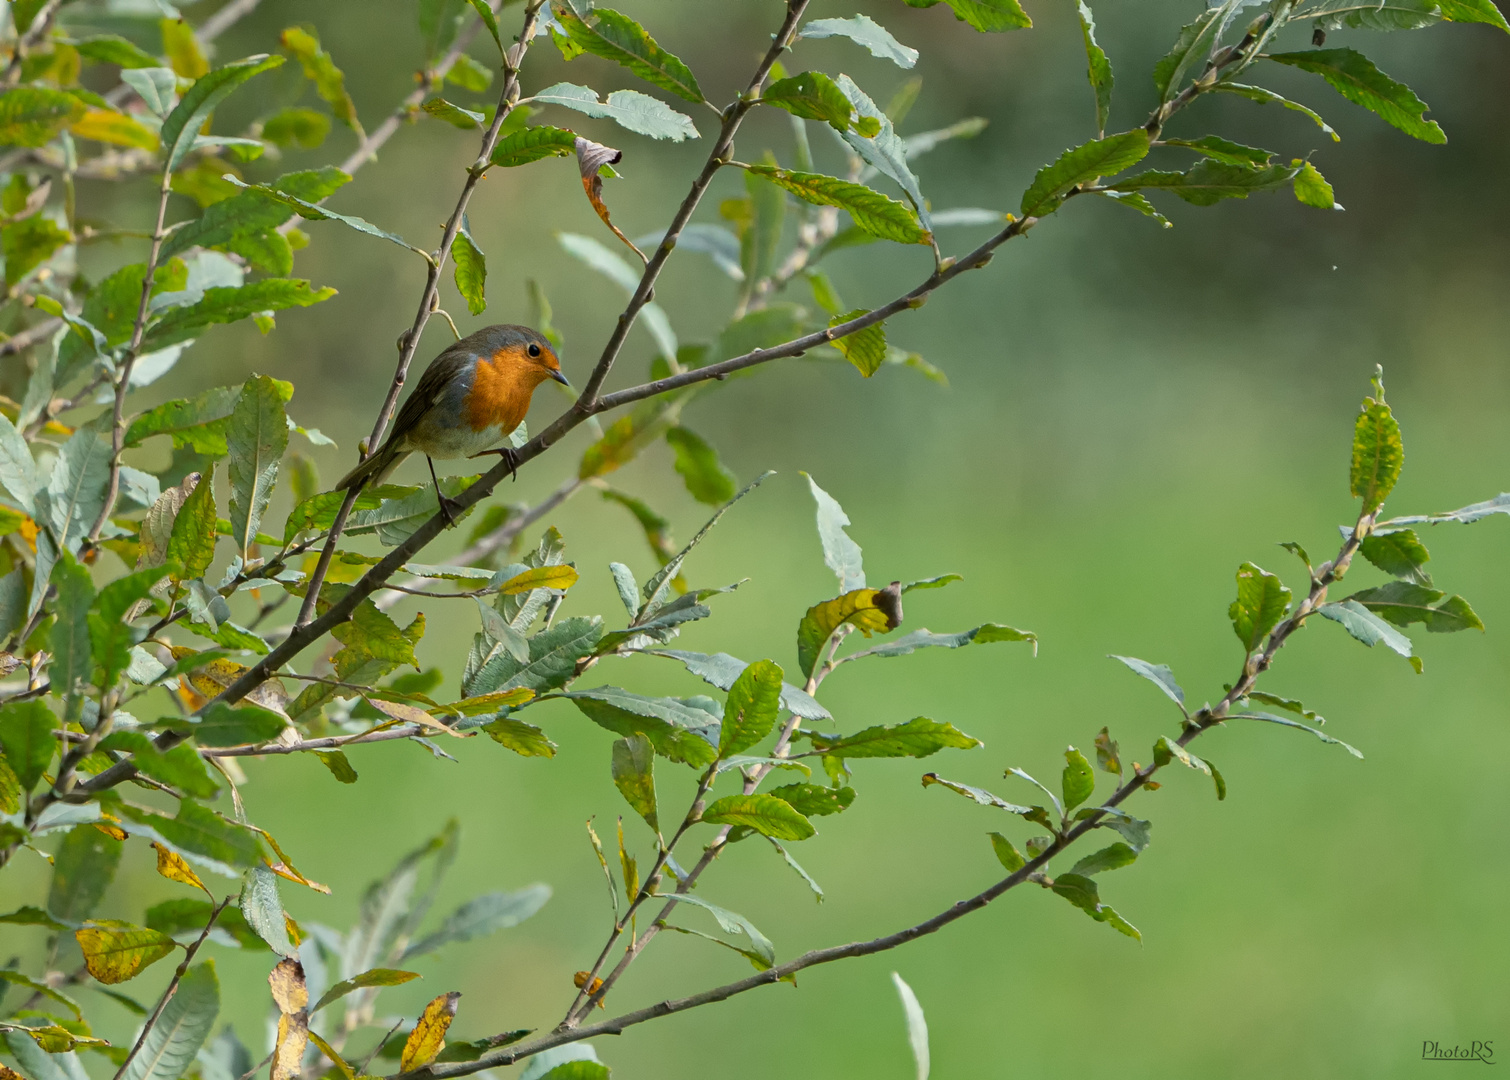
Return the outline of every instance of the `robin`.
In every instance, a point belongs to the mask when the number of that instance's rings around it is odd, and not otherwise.
[[[336,489],[358,489],[382,483],[405,458],[415,451],[426,455],[440,508],[453,525],[456,503],[441,493],[432,459],[473,458],[491,453],[499,454],[513,468],[517,463],[513,448],[495,446],[517,428],[527,414],[535,388],[548,378],[570,386],[546,337],[529,327],[505,324],[486,327],[454,343],[429,364],[398,414],[390,434],[379,449],[339,481]]]

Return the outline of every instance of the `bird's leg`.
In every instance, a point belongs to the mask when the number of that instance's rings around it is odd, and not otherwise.
[[[433,461],[427,454],[426,458],[432,477],[440,511],[445,517],[450,527],[456,527],[456,513],[462,509],[455,501],[444,495],[439,484],[433,465]]]
[[[511,447],[500,447],[481,451],[468,457],[475,458],[490,454],[498,454],[508,465],[511,479],[517,482],[517,467],[519,463],[518,455],[515,449]]]

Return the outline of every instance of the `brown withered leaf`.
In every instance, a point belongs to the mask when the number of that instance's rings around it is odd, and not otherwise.
[[[0,678],[8,677],[13,672],[24,664],[24,660],[8,652],[0,652]]]
[[[295,1013],[281,1015],[278,1023],[277,1042],[269,1080],[292,1080],[299,1075],[300,1066],[309,1038],[307,1012],[301,1010]]]
[[[421,1017],[407,1039],[401,1054],[400,1069],[405,1072],[420,1068],[432,1062],[445,1046],[444,1036],[456,1014],[461,993],[450,992],[434,998],[426,1007]]]
[[[885,588],[877,591],[872,601],[874,607],[885,615],[887,622],[887,630],[893,630],[900,626],[903,620],[903,613],[901,597],[901,581],[894,581]]]
[[[577,136],[575,146],[583,189],[595,211],[606,226],[646,264],[647,258],[611,220],[609,211],[602,198],[602,177],[599,170],[604,166],[610,166],[622,160],[622,151]]]
[[[200,472],[190,472],[179,485],[164,490],[148,510],[142,521],[139,535],[140,553],[136,568],[141,569],[160,566],[166,561],[168,544],[174,522],[188,498],[196,488],[202,477]]]
[[[213,895],[183,857],[157,842],[152,842],[151,846],[157,853],[157,872],[167,879],[201,889],[214,900]]]
[[[303,968],[297,959],[285,958],[277,963],[270,973],[268,979],[272,996],[282,1014],[291,1014],[306,1009],[309,1003],[309,997]]]
[[[578,989],[586,989],[589,996],[597,993],[603,986],[603,978],[594,978],[589,988],[587,984],[589,972],[585,971],[580,971],[575,973],[573,978],[574,984]],[[597,1004],[600,1009],[607,1008],[604,999],[599,999]]]

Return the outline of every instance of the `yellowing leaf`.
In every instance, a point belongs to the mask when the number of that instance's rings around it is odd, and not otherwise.
[[[82,952],[87,970],[99,982],[111,985],[129,980],[146,967],[171,953],[175,947],[174,939],[158,931],[116,920],[95,920],[87,923],[74,933]]]
[[[201,889],[213,900],[213,896],[195,872],[181,856],[159,843],[153,841],[151,845],[157,853],[157,872],[165,878]]]
[[[460,992],[450,992],[436,997],[426,1007],[423,1014],[409,1035],[401,1053],[400,1068],[405,1072],[420,1068],[432,1062],[445,1046],[444,1036],[456,1014],[460,996]]]
[[[416,724],[426,728],[458,738],[467,738],[468,734],[456,731],[447,725],[436,719],[422,709],[406,703],[386,701],[369,696],[364,698],[374,707],[394,720]]]
[[[159,145],[158,135],[133,118],[125,114],[105,109],[88,109],[81,118],[70,125],[70,131],[76,136],[116,145],[147,150],[156,150]]]
[[[492,693],[464,699],[439,707],[444,711],[465,716],[471,716],[495,712],[503,707],[519,705],[529,701],[536,695],[529,687],[517,687],[510,690]]]
[[[825,641],[840,626],[848,622],[867,636],[876,631],[883,632],[894,628],[885,612],[876,606],[876,598],[881,590],[863,588],[848,592],[836,598],[814,606],[807,611],[798,628],[798,648],[799,664],[805,676],[811,677]]]
[[[506,595],[513,595],[530,591],[537,588],[566,590],[578,582],[579,574],[573,567],[566,565],[548,565],[525,571],[508,580],[501,586],[500,591]]]
[[[284,958],[277,963],[270,973],[268,980],[273,998],[281,1013],[290,1014],[306,1009],[309,1002],[309,998],[304,971],[298,960],[291,958]]]

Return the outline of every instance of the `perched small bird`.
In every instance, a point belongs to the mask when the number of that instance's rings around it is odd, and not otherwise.
[[[426,455],[441,510],[451,519],[456,504],[441,493],[432,459],[454,459],[496,453],[514,465],[514,450],[495,445],[512,433],[525,417],[535,388],[548,378],[570,386],[560,369],[559,361],[546,337],[531,328],[515,325],[492,325],[455,342],[429,364],[400,410],[390,434],[379,449],[339,481],[336,489],[359,489],[381,483],[411,452]]]

